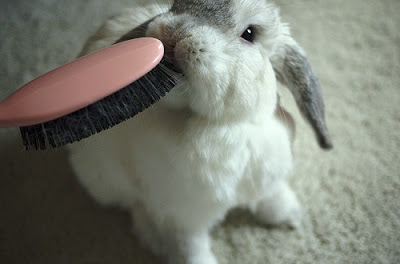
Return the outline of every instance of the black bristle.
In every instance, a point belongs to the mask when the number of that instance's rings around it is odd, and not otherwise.
[[[54,120],[41,124],[23,127],[20,128],[24,146],[28,149],[45,149],[47,146],[58,147],[81,140],[104,130],[112,127],[134,116],[152,105],[169,92],[176,84],[176,80],[166,71],[162,69],[162,65],[158,65],[154,69],[138,80],[118,91],[80,110]]]

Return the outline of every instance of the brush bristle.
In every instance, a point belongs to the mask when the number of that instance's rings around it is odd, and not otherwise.
[[[122,89],[95,103],[73,113],[45,123],[20,128],[24,146],[28,149],[45,149],[50,146],[54,148],[78,141],[116,125],[136,115],[152,105],[169,92],[176,84],[176,80],[164,69],[162,65],[158,65],[154,69],[138,80]]]

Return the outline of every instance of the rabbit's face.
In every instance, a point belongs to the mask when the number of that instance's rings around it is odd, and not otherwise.
[[[209,0],[201,1],[185,0],[176,2],[170,11],[155,18],[148,26],[146,35],[160,39],[165,47],[165,66],[181,74],[180,81],[178,85],[167,99],[171,105],[180,108],[187,107],[195,113],[210,119],[231,118],[244,118],[261,107],[272,113],[276,104],[276,89],[275,76],[269,58],[274,49],[272,40],[275,32],[280,24],[276,8],[263,1],[213,1]]]

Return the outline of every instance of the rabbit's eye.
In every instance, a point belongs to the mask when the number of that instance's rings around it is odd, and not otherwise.
[[[253,42],[255,37],[255,31],[254,27],[250,26],[243,32],[242,36],[241,34],[241,38],[242,38],[247,41],[249,42]]]

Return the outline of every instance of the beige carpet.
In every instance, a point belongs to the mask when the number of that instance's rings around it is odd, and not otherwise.
[[[290,180],[304,205],[305,215],[301,230],[291,231],[277,228],[267,229],[256,224],[247,212],[234,211],[222,226],[217,227],[213,233],[213,249],[222,264],[287,263],[400,263],[400,117],[400,0],[280,0],[283,18],[292,24],[294,36],[304,47],[321,80],[327,107],[327,118],[335,146],[332,152],[322,152],[317,146],[310,130],[300,118],[291,98],[285,100],[297,117],[298,132],[295,144],[296,167]],[[44,152],[24,152],[16,129],[0,129],[0,263],[164,263],[140,247],[130,233],[130,221],[126,214],[117,210],[102,208],[94,203],[77,183],[67,161],[67,152],[63,150],[52,150]],[[19,86],[38,75],[75,57],[86,39],[107,16],[114,13],[134,0],[0,0],[0,97],[4,98]]]

